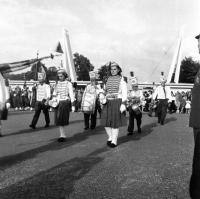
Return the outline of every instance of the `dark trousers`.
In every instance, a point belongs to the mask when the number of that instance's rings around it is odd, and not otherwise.
[[[166,99],[160,99],[158,102],[157,110],[158,122],[159,123],[164,124],[165,119],[166,117],[168,105],[168,100]]]
[[[136,119],[138,131],[141,127],[142,119],[142,112],[137,112],[139,113],[134,112],[132,108],[130,107],[128,108],[129,112],[129,119],[128,132],[132,133],[134,130],[134,120]]]
[[[91,116],[91,121],[90,128],[94,129],[96,126],[97,111],[97,108],[96,108],[94,113],[92,114],[84,113],[84,118],[85,128],[89,128],[89,122]]]
[[[38,120],[42,109],[45,117],[46,124],[49,124],[50,122],[49,113],[48,106],[44,105],[42,102],[38,102],[38,100],[35,104],[35,113],[31,124],[32,126],[36,126]]]
[[[200,197],[200,129],[194,129],[195,144],[194,151],[193,160],[192,173],[190,181],[190,190],[189,188],[191,198],[194,199],[199,199]]]

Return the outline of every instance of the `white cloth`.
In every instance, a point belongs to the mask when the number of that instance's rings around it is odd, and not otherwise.
[[[60,137],[65,138],[66,138],[66,136],[65,131],[63,126],[59,126],[60,133]]]
[[[153,94],[153,100],[157,99],[155,98],[160,99],[169,99],[167,100],[172,101],[171,91],[170,87],[166,86],[164,87],[160,85],[161,86],[158,86],[155,90]],[[165,88],[165,93],[164,91]]]
[[[123,77],[122,77],[120,82],[118,94],[118,98],[121,98],[122,99],[122,103],[123,102],[127,101],[127,93],[128,95],[127,87],[127,83],[125,82]]]
[[[185,107],[186,109],[190,109],[191,107],[191,101],[187,100],[186,103]]]
[[[112,143],[116,145],[117,145],[118,133],[119,135],[119,129],[118,128],[116,129],[117,128],[112,128]]]
[[[41,84],[37,85],[37,101],[42,101],[43,99],[47,99],[51,97],[50,85],[49,87],[49,85],[44,83],[45,84]]]
[[[7,87],[6,87],[4,78],[3,77],[1,73],[0,74],[0,109],[3,109],[5,107],[5,103],[9,100],[10,96],[9,92],[9,88]]]
[[[108,136],[108,141],[112,141],[112,128],[110,127],[105,127],[106,132]]]
[[[126,106],[123,104],[121,104],[120,108],[120,112],[123,113],[125,110],[126,112]]]

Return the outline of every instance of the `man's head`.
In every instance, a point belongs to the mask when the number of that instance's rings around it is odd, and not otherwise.
[[[89,74],[90,80],[91,82],[95,82],[96,80],[96,72],[94,71],[90,71]]]
[[[40,83],[44,83],[45,82],[46,74],[44,73],[38,73],[38,80]]]
[[[131,77],[130,82],[131,80],[131,84],[132,90],[138,90],[138,82],[137,77]]]

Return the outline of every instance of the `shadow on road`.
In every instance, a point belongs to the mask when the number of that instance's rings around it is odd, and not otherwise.
[[[59,150],[63,148],[65,148],[78,143],[85,140],[89,137],[93,135],[96,135],[102,133],[103,127],[100,126],[95,129],[95,130],[80,132],[76,134],[71,137],[67,138],[67,141],[62,143],[58,143],[57,140],[54,140],[48,144],[40,147],[25,151],[24,152],[6,156],[0,158],[0,169],[2,170],[7,168],[8,167],[26,160],[29,159],[34,158],[37,154],[52,150]]]
[[[88,155],[84,157],[74,158],[48,170],[42,172],[32,177],[10,186],[6,188],[0,190],[0,199],[9,199],[13,198],[18,199],[34,199],[43,198],[62,199],[69,198],[71,193],[74,191],[74,187],[76,182],[87,174],[93,167],[105,159],[97,155],[101,155],[100,154],[109,150],[106,146],[102,148],[98,149]]]
[[[16,135],[24,134],[29,133],[33,133],[39,131],[51,129],[57,128],[57,126],[55,125],[51,125],[47,128],[42,127],[38,127],[35,129],[30,129],[32,128],[20,130],[19,131],[7,134],[4,134],[3,137],[11,136]],[[77,120],[73,121],[70,121],[70,124],[79,123],[84,121],[82,120]]]
[[[159,125],[161,125],[156,122],[155,122],[142,126],[142,132],[143,133],[139,134],[135,132],[132,136],[126,136],[128,135],[119,138],[118,143],[120,144],[125,143],[131,141],[135,141],[139,140],[143,137],[148,135],[153,132],[153,129]],[[175,121],[178,119],[174,117],[169,117],[171,118],[167,118],[165,121],[165,125],[166,124],[170,122]]]

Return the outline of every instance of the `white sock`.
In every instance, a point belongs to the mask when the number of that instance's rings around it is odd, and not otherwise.
[[[65,131],[63,126],[59,126],[60,133],[60,137],[66,138]]]
[[[119,132],[119,129],[117,128],[112,128],[112,143],[116,145],[117,145],[117,141]]]
[[[108,136],[108,141],[112,141],[112,128],[109,127],[105,127],[106,132]]]

